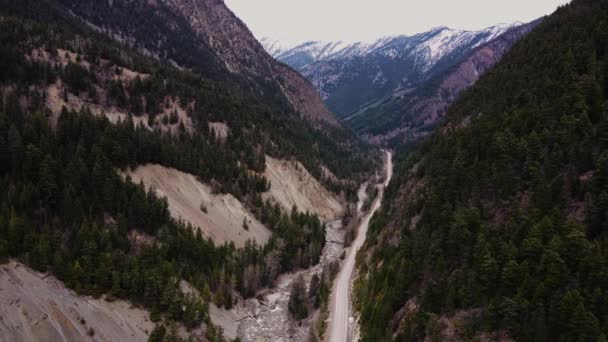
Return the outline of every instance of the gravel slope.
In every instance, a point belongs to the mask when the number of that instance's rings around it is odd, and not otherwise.
[[[271,190],[263,197],[270,198],[278,203],[287,211],[290,211],[295,204],[299,211],[315,213],[325,222],[335,220],[343,216],[344,212],[344,208],[337,198],[320,184],[306,169],[300,162],[295,162],[283,160],[279,160],[266,156],[266,169],[264,174],[271,183]]]
[[[156,165],[146,165],[125,173],[131,176],[135,183],[142,181],[147,188],[153,188],[160,197],[167,197],[171,214],[174,218],[183,220],[201,229],[204,234],[212,239],[216,244],[233,241],[237,247],[242,247],[248,239],[256,240],[258,244],[265,244],[272,233],[261,223],[233,196],[228,194],[218,195],[213,195],[210,186],[200,182],[192,175],[174,169]],[[244,218],[248,223],[248,231],[243,228]],[[203,202],[207,209],[207,214],[200,209]]]
[[[108,302],[104,300],[80,296],[65,287],[62,282],[53,277],[33,271],[22,264],[13,261],[0,267],[0,341],[4,342],[27,341],[32,342],[41,341],[148,341],[148,334],[154,329],[154,324],[149,321],[148,311],[132,307],[130,303],[123,301]],[[91,328],[94,333],[93,337],[88,334]]]

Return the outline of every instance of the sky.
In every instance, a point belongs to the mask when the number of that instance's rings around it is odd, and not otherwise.
[[[569,3],[569,0],[224,0],[229,8],[247,24],[257,38],[268,37],[287,43],[295,43],[312,40],[343,40],[347,41],[372,40],[384,36],[398,34],[413,34],[423,32],[435,27],[444,26],[456,29],[479,30],[499,23],[528,22],[544,15],[552,13],[559,5]]]

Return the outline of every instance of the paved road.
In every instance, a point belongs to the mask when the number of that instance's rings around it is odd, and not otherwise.
[[[334,299],[330,314],[331,320],[329,330],[330,342],[343,342],[350,341],[351,337],[350,320],[351,316],[350,285],[351,278],[354,271],[356,255],[359,250],[362,246],[366,237],[370,219],[376,211],[380,208],[384,189],[388,184],[392,176],[392,157],[391,153],[386,151],[386,176],[385,181],[378,193],[377,199],[374,202],[369,213],[362,221],[359,226],[357,236],[343,264],[343,266],[336,279],[334,289]]]

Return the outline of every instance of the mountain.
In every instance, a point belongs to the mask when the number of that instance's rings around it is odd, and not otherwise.
[[[523,24],[509,29],[497,37],[471,51],[453,66],[431,78],[420,83],[417,87],[404,90],[397,90],[389,96],[368,104],[342,119],[345,124],[370,141],[379,144],[395,145],[415,142],[431,133],[443,117],[448,106],[465,90],[476,82],[480,76],[492,68],[512,46],[516,42],[532,30],[541,20],[537,20],[528,24]]]
[[[0,293],[1,311],[0,330],[11,340],[45,340],[49,338],[115,340],[130,336],[137,340],[178,340],[177,335],[198,340],[224,341],[211,312],[227,313],[241,299],[254,296],[259,289],[271,286],[280,274],[318,264],[326,241],[324,221],[341,216],[357,195],[358,184],[375,170],[373,150],[322,112],[305,112],[313,107],[305,96],[316,91],[294,71],[272,60],[220,1],[136,1],[0,0],[0,251]]]
[[[330,109],[341,119],[364,104],[386,96],[399,89],[408,89],[416,86],[421,82],[444,70],[460,60],[473,49],[495,38],[518,24],[496,25],[480,31],[453,30],[446,27],[439,27],[426,32],[410,36],[403,35],[386,37],[371,42],[346,42],[342,41],[328,42],[307,42],[293,46],[283,46],[279,43],[268,38],[261,40],[267,50],[277,59],[300,71],[320,92]]]
[[[277,101],[285,101],[298,113],[307,118],[336,126],[336,121],[310,83],[288,67],[276,61],[266,53],[242,21],[235,16],[226,6],[222,0],[173,0],[151,1],[93,1],[59,0],[70,12],[86,21],[90,25],[99,29],[157,57],[170,61],[181,67],[196,69],[211,77],[224,78],[230,75],[246,80],[253,92],[272,98]]]
[[[308,66],[317,62],[357,57],[361,57],[376,52],[375,50],[380,49],[396,37],[388,37],[370,42],[356,42],[334,41],[329,42],[313,41],[292,45],[286,45],[276,40],[269,38],[263,38],[259,40],[269,54],[298,70],[303,70]]]
[[[362,148],[356,137],[337,123],[336,119],[328,110],[315,88],[302,76],[284,64],[278,62],[268,55],[241,20],[236,17],[221,0],[105,1],[91,1],[59,0],[69,13],[97,31],[126,43],[132,48],[162,61],[200,74],[210,79],[231,84],[246,96],[259,99],[263,102],[272,105],[274,109],[292,115],[298,115],[312,123],[317,140],[325,141],[342,150],[344,156]],[[319,148],[318,153],[326,155],[325,164],[335,173],[341,166],[335,148]],[[311,163],[307,165],[316,176],[321,175]],[[299,156],[301,161],[307,157]]]
[[[394,180],[385,193],[385,205],[370,225],[354,291],[360,316],[362,341],[476,340],[491,341],[605,341],[608,334],[608,220],[608,113],[605,106],[608,95],[608,1],[574,0],[543,20],[533,31],[515,44],[499,63],[484,75],[448,109],[445,122],[421,147],[398,154],[399,165]]]

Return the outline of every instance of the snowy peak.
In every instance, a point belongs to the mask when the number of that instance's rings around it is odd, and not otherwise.
[[[416,141],[430,133],[444,116],[449,105],[466,89],[475,83],[479,77],[492,68],[516,42],[531,31],[541,20],[525,25],[521,25],[502,34],[497,34],[504,29],[499,27],[488,33],[493,39],[474,50],[451,68],[407,91],[399,90],[388,96],[367,104],[344,119],[345,123],[358,133],[373,142],[409,142]],[[439,41],[445,31],[435,37]]]
[[[283,52],[289,49],[290,49],[289,45],[282,44],[279,40],[272,39],[272,38],[265,37],[260,39],[260,42],[268,53],[273,56],[277,56],[281,54]]]
[[[415,53],[426,55],[426,64],[423,66],[428,70],[437,62],[460,49],[473,49],[494,39],[503,34],[507,31],[513,28],[521,25],[521,23],[514,23],[512,24],[499,24],[480,31],[474,31],[456,30],[445,27],[438,28],[433,31],[430,38],[420,43],[414,50]]]
[[[431,64],[435,60],[439,59],[464,45],[471,44],[476,47],[499,36],[511,28],[521,25],[521,23],[513,23],[511,24],[500,24],[478,31],[455,30],[444,26],[434,28],[426,32],[410,36],[404,35],[387,36],[370,41],[310,41],[293,44],[284,44],[277,40],[267,37],[261,39],[261,43],[269,54],[297,69],[301,69],[312,63],[358,57],[363,57],[376,54],[394,58],[412,53],[419,53],[426,54],[428,59],[427,64]]]
[[[311,41],[289,44],[268,38],[261,39],[261,43],[270,55],[297,70],[317,88],[330,109],[340,117],[345,116],[367,103],[384,97],[396,90],[411,88],[438,73],[442,72],[462,59],[478,47],[494,39],[515,27],[520,27],[519,23],[497,25],[478,31],[471,31],[452,29],[442,26],[414,35],[398,35],[383,37],[368,41]]]

